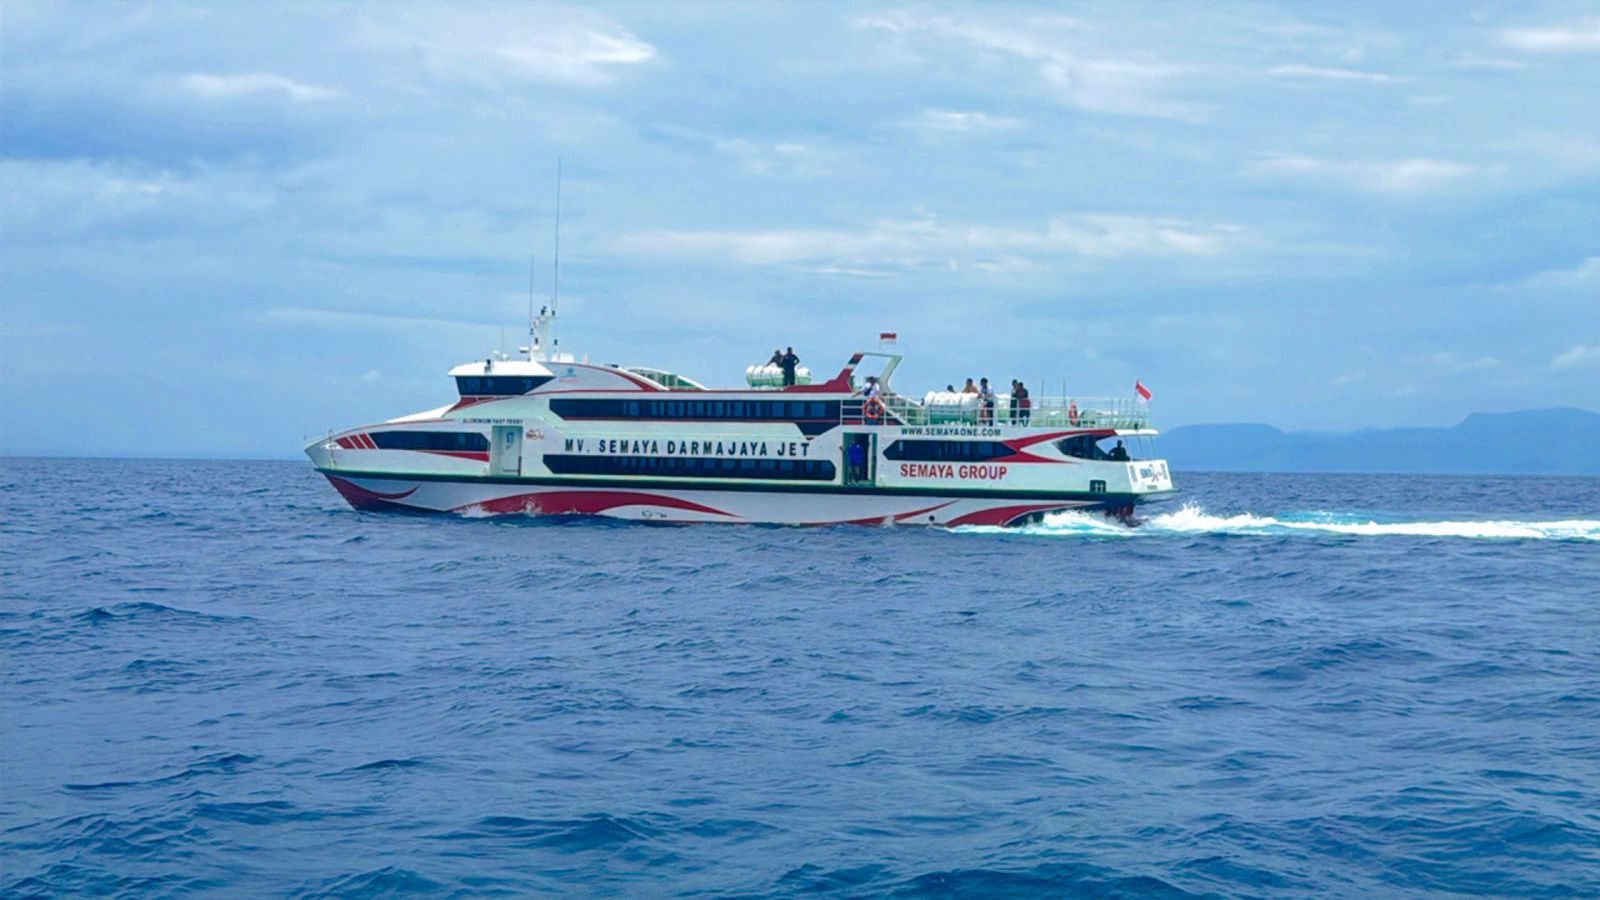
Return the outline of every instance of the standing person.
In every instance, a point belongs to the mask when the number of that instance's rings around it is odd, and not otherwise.
[[[779,362],[783,372],[783,387],[793,386],[796,382],[796,369],[800,360],[791,347],[786,349]]]
[[[964,394],[976,394],[981,393],[971,377],[968,377],[961,391]]]
[[[1019,380],[1016,384],[1015,394],[1022,424],[1029,424],[1031,417],[1031,398],[1026,386]]]
[[[1015,379],[1013,379],[1010,386],[1010,391],[1008,397],[1008,424],[1015,424],[1018,420],[1019,382]]]
[[[779,349],[775,349],[767,365],[777,367],[781,367],[783,358],[783,351]]]
[[[980,401],[980,424],[993,424],[996,398],[987,378],[983,376],[980,380],[979,397]]]
[[[850,469],[850,481],[856,481],[864,480],[866,466],[865,461],[865,450],[861,442],[851,441],[848,451],[848,457]]]

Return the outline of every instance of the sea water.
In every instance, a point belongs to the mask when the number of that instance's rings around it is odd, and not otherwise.
[[[1094,517],[1061,514],[1021,529],[666,527],[564,519],[429,517],[354,512],[300,462],[1,460],[0,892],[258,895],[268,894],[905,895],[1600,894],[1600,479],[1177,474],[1185,494],[1132,529]]]

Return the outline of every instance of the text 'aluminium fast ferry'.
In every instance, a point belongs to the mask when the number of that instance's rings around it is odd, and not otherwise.
[[[901,358],[885,334],[876,352],[857,352],[832,379],[813,384],[802,369],[794,385],[784,386],[768,367],[752,367],[744,389],[715,389],[658,369],[581,362],[558,350],[550,338],[554,312],[546,308],[535,320],[524,359],[492,358],[450,370],[460,398],[441,408],[329,434],[305,448],[317,468],[356,509],[541,514],[595,514],[649,521],[802,524],[1012,525],[1064,510],[1102,511],[1128,519],[1137,505],[1169,496],[1175,491],[1165,460],[1129,457],[1125,442],[1144,448],[1155,434],[1143,399],[1035,398],[1016,412],[1004,393],[988,406],[975,395],[930,392],[919,402],[896,392],[891,378]]]

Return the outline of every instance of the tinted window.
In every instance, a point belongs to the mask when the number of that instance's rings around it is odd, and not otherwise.
[[[773,401],[644,401],[632,400],[555,398],[550,401],[551,411],[564,419],[695,419],[715,421],[792,421],[808,419],[823,421],[836,421],[839,416],[839,403],[835,401],[791,402]]]
[[[472,432],[438,432],[399,430],[370,432],[369,435],[379,449],[396,449],[471,452],[488,452],[490,443],[484,434]]]
[[[552,472],[560,474],[656,476],[669,477],[704,477],[832,481],[836,474],[832,462],[813,460],[791,460],[678,457],[596,456],[573,454],[548,454],[543,459]]]
[[[896,440],[883,452],[886,459],[897,460],[970,462],[997,459],[1014,455],[1015,451],[1002,442],[986,441]]]
[[[553,376],[457,376],[459,394],[463,396],[513,395],[524,394],[553,379]]]

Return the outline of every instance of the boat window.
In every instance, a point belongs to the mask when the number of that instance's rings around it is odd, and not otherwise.
[[[707,457],[598,456],[579,454],[548,454],[542,459],[552,472],[559,474],[654,476],[671,477],[708,477],[754,479],[777,479],[811,481],[834,481],[836,471],[832,462],[815,460],[740,459]]]
[[[554,376],[457,376],[458,389],[460,396],[515,395],[527,393],[552,380]]]
[[[1122,439],[1116,436],[1100,433],[1075,435],[1056,442],[1056,446],[1065,455],[1073,458],[1103,461],[1108,460],[1125,461],[1133,458],[1125,444],[1123,454],[1119,457],[1114,446]]]
[[[988,441],[900,440],[896,440],[884,452],[884,456],[890,460],[973,462],[1004,458],[1016,454],[1013,449],[1002,442]]]
[[[402,430],[368,432],[372,440],[379,449],[425,450],[449,452],[488,452],[489,442],[484,434],[473,432],[446,432]]]
[[[636,420],[695,419],[711,421],[757,421],[782,422],[809,421],[823,423],[837,421],[839,414],[839,401],[677,401],[555,398],[550,401],[551,412],[565,419],[632,419]]]

